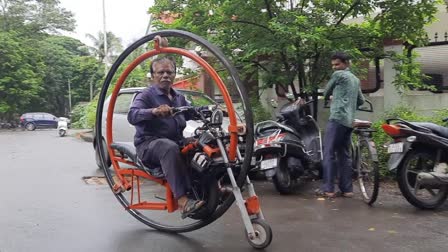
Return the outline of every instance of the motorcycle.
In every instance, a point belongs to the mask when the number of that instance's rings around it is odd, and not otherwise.
[[[444,203],[448,196],[448,128],[433,123],[425,122],[410,122],[400,119],[395,118],[386,120],[386,124],[381,125],[383,129],[394,141],[386,145],[387,151],[390,155],[388,166],[389,170],[396,171],[397,181],[401,192],[408,202],[417,207],[423,209],[433,209],[438,207]],[[443,121],[448,121],[448,118]]]
[[[66,135],[68,128],[68,120],[65,118],[59,118],[57,127],[58,133],[60,137],[64,137]]]
[[[321,134],[317,123],[311,115],[307,113],[305,107],[315,101],[313,100],[303,103],[299,100],[294,101],[289,95],[289,103],[282,107],[276,121],[269,120],[258,123],[255,127],[255,139],[254,154],[256,161],[256,169],[264,173],[268,180],[272,180],[277,191],[281,194],[289,194],[293,192],[300,178],[307,178],[305,177],[317,178],[320,176],[321,162],[323,158],[322,147]]]

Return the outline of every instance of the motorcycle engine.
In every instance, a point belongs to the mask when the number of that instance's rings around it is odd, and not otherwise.
[[[197,152],[194,156],[191,161],[191,166],[197,171],[201,173],[208,169],[211,163],[211,159],[203,152]]]

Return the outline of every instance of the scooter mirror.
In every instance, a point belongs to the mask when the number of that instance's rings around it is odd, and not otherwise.
[[[271,98],[270,103],[273,108],[277,108],[278,106],[278,104],[276,100],[272,99]]]

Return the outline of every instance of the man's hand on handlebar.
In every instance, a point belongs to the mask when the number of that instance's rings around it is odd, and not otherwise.
[[[158,107],[153,109],[152,112],[152,114],[158,117],[167,117],[171,115],[172,115],[172,108],[169,106],[165,104],[163,104]]]

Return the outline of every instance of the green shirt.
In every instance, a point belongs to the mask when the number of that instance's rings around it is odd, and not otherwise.
[[[360,81],[348,68],[345,70],[338,70],[333,73],[329,82],[328,82],[324,92],[324,97],[327,101],[332,94],[332,99],[330,111],[330,120],[333,120],[347,127],[352,128],[352,124],[354,120],[354,116],[357,108],[365,102],[365,101],[360,88]]]

